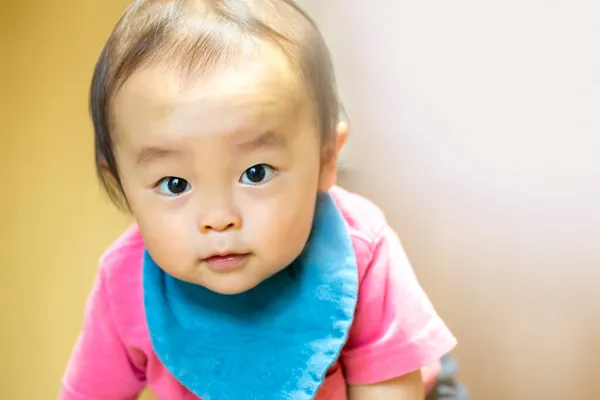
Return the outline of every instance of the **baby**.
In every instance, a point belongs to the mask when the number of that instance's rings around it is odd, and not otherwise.
[[[385,400],[424,399],[425,391],[421,370],[453,349],[456,341],[438,315],[416,280],[399,240],[376,205],[336,186],[337,155],[345,139],[332,66],[327,48],[313,21],[291,0],[139,0],[130,6],[110,36],[94,71],[91,99],[98,176],[114,202],[130,212],[137,222],[104,253],[95,284],[89,299],[83,328],[64,377],[61,400],[114,400],[135,398],[147,386],[162,399],[250,399]]]

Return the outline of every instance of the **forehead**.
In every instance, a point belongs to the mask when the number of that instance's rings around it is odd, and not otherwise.
[[[260,46],[253,53],[243,55],[208,74],[185,74],[176,68],[159,63],[137,70],[125,83],[116,95],[111,105],[112,128],[116,143],[139,139],[143,136],[148,139],[164,137],[174,132],[181,136],[201,132],[221,133],[234,133],[254,124],[265,124],[310,113],[310,101],[302,83],[284,55],[268,46]]]

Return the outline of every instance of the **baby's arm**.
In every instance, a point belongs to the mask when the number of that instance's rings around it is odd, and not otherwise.
[[[136,399],[144,386],[143,372],[134,367],[127,351],[118,333],[112,316],[106,280],[102,268],[88,300],[83,329],[77,341],[64,377],[59,400],[123,400]]]
[[[455,339],[436,312],[417,280],[398,238],[389,226],[385,226],[371,246],[372,259],[361,280],[356,314],[348,342],[342,354],[341,360],[345,370],[348,386],[349,400],[379,399],[405,400],[424,399],[425,392],[421,370],[425,367],[438,360],[455,346]]]
[[[420,370],[386,381],[380,383],[368,385],[353,385],[348,387],[348,400],[371,400],[375,399],[380,400],[423,400],[425,396],[423,381]]]

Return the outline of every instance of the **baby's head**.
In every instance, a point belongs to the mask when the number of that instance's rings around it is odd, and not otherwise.
[[[158,265],[171,275],[220,293],[233,294],[249,290],[290,264],[303,250],[311,229],[317,193],[328,190],[335,182],[337,149],[336,130],[339,109],[334,76],[327,47],[314,23],[290,0],[143,0],[134,2],[119,22],[102,52],[93,77],[91,103],[96,140],[96,162],[100,178],[112,199],[126,206],[136,219],[148,250]]]

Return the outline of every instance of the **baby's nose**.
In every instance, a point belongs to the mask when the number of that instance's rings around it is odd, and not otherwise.
[[[199,223],[199,229],[201,233],[208,233],[212,231],[217,232],[222,232],[230,230],[236,230],[241,228],[242,224],[241,218],[235,212],[216,211],[218,212],[212,212],[204,216]]]

